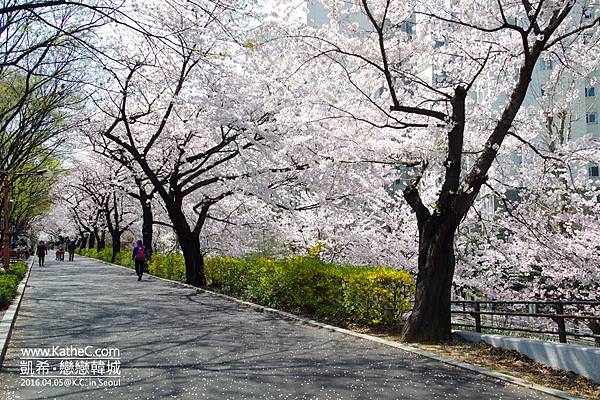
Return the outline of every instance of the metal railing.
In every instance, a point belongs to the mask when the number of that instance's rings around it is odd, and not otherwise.
[[[600,302],[587,301],[486,301],[472,300],[474,301],[451,301],[452,307],[451,313],[455,316],[468,316],[472,318],[473,324],[468,324],[469,318],[453,318],[453,326],[473,329],[481,334],[482,330],[509,331],[546,335],[557,335],[560,343],[567,343],[569,337],[594,339],[597,344],[600,340],[600,335],[591,331],[587,332],[580,328],[580,322],[593,321],[600,323]],[[494,316],[502,317],[505,323],[501,325],[494,324]],[[574,313],[568,312],[567,309],[574,309]],[[537,319],[536,323],[531,323],[531,319]],[[521,311],[526,307],[527,311]],[[551,329],[554,325],[556,329]]]

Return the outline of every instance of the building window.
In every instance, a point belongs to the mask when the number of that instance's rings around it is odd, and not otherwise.
[[[541,69],[544,70],[550,70],[554,67],[553,66],[552,60],[543,60],[542,58],[541,63]]]
[[[592,166],[588,167],[588,173],[589,177],[599,177],[600,175],[600,171],[599,166]]]
[[[585,97],[595,97],[595,87],[593,86],[589,87],[586,87],[585,90]]]
[[[595,112],[588,112],[590,113],[586,113],[586,123],[589,124],[597,124],[598,122],[597,117],[597,113]]]
[[[443,85],[447,85],[448,83],[448,76],[446,72],[443,71],[439,73],[435,73],[433,78],[434,86],[435,87],[439,87]]]

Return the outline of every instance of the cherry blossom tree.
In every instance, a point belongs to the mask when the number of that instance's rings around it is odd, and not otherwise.
[[[99,243],[103,242],[102,233],[98,232],[101,225],[110,234],[112,250],[112,262],[121,250],[121,237],[135,222],[138,217],[137,209],[133,205],[130,198],[124,189],[124,184],[129,178],[126,171],[122,166],[109,163],[107,159],[103,162],[97,162],[87,168],[82,165],[78,165],[76,174],[70,175],[69,190],[75,194],[75,198],[83,197],[92,204],[95,209],[94,218],[97,225],[92,231]]]
[[[455,1],[401,2],[391,1],[328,2],[330,22],[326,26],[312,30],[287,28],[288,34],[305,54],[304,60],[317,60],[339,70],[338,80],[323,85],[332,89],[326,102],[335,116],[362,122],[372,127],[376,138],[361,140],[363,145],[394,135],[404,159],[397,162],[413,171],[413,179],[403,188],[403,196],[416,215],[419,235],[417,289],[414,309],[404,329],[403,338],[408,341],[438,341],[450,338],[450,301],[456,262],[454,246],[457,230],[492,173],[494,164],[504,162],[499,155],[506,138],[513,138],[513,128],[527,118],[523,107],[537,64],[555,58],[568,64],[597,41],[583,41],[583,34],[597,34],[598,17],[587,18],[585,7],[589,2],[558,1],[480,2]]]
[[[130,177],[122,166],[105,159],[83,158],[79,157],[75,159],[69,174],[61,179],[55,191],[58,199],[55,208],[60,215],[68,214],[69,218],[59,221],[55,220],[50,222],[62,231],[78,232],[80,247],[87,247],[101,250],[105,248],[106,232],[109,236],[114,260],[121,250],[121,238],[139,219],[139,208],[127,194],[127,184]]]
[[[370,169],[370,174],[356,172],[358,163],[338,163],[325,159],[320,159],[305,170],[295,172],[293,181],[285,180],[280,186],[271,181],[271,191],[255,192],[245,191],[232,196],[215,206],[211,212],[212,222],[206,227],[204,249],[213,254],[244,256],[248,253],[278,258],[294,255],[307,255],[311,249],[320,248],[319,257],[327,262],[398,266],[409,268],[415,261],[415,234],[413,226],[414,218],[408,207],[400,203],[390,195],[387,179],[373,179],[372,175],[383,174],[374,164],[363,164]],[[305,154],[310,152],[302,148]]]
[[[150,184],[168,215],[168,224],[175,232],[186,262],[186,281],[195,285],[204,285],[202,235],[207,221],[221,219],[209,213],[214,206],[235,193],[268,191],[271,185],[292,179],[285,174],[306,169],[306,164],[297,162],[280,144],[286,133],[283,125],[276,124],[277,107],[269,96],[269,79],[261,71],[268,67],[261,59],[248,57],[252,47],[240,42],[241,23],[251,21],[245,14],[244,3],[234,7],[209,4],[184,7],[175,2],[173,7],[160,9],[162,15],[145,15],[141,17],[152,21],[158,33],[154,36],[170,37],[168,41],[141,36],[120,49],[115,49],[114,62],[105,64],[108,78],[114,85],[94,96],[98,112],[90,121],[93,127],[91,139],[95,146],[101,146],[132,170],[137,179]]]

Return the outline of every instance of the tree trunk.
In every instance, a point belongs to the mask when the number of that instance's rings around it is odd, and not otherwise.
[[[142,205],[143,216],[142,233],[143,244],[151,257],[153,250],[153,214],[151,204],[143,200]]]
[[[95,246],[95,235],[92,233],[89,234],[88,249],[93,249]]]
[[[117,255],[121,250],[121,232],[117,231],[111,233],[112,245],[112,249],[111,262],[115,262]]]
[[[86,248],[87,244],[87,236],[83,235],[82,235],[79,241],[79,246],[77,246],[81,249]]]
[[[451,292],[455,263],[455,258],[453,245],[455,229],[449,224],[435,216],[429,218],[420,231],[419,246],[418,271],[416,286],[415,302],[413,310],[403,330],[402,335],[403,340],[409,342],[439,342],[451,339],[451,315],[450,310]]]
[[[185,215],[182,210],[181,202],[175,202],[172,206],[167,209],[171,221],[179,242],[185,260],[186,270],[186,283],[195,286],[201,287],[206,285],[206,281],[204,273],[204,260],[201,252],[200,239],[200,228],[192,230],[189,225]],[[205,210],[200,213],[205,215]]]
[[[95,227],[93,231],[94,239],[95,239],[96,251],[100,251],[101,250],[100,243],[101,241],[98,229],[96,228]]]
[[[105,233],[103,230],[101,234],[100,233],[99,235],[97,231],[95,232],[96,234],[97,245],[96,247],[97,251],[101,251],[102,250],[106,247],[105,240]]]
[[[178,233],[179,242],[184,256],[186,268],[186,283],[195,286],[202,287],[206,285],[206,281],[204,273],[204,259],[200,249],[200,242],[198,237],[194,237],[193,233],[186,233],[184,234]]]

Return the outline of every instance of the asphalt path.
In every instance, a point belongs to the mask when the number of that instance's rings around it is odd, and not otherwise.
[[[146,276],[138,283],[135,272],[76,256],[74,263],[48,260],[44,269],[34,265],[0,375],[0,399],[270,399],[547,399],[551,398],[530,390],[388,346],[287,320],[271,313],[262,313],[226,299]],[[55,348],[57,353],[27,355],[23,351],[40,351]],[[65,359],[67,350],[81,358]],[[109,353],[92,353],[103,348],[112,349]],[[76,354],[77,350],[92,354]]]

